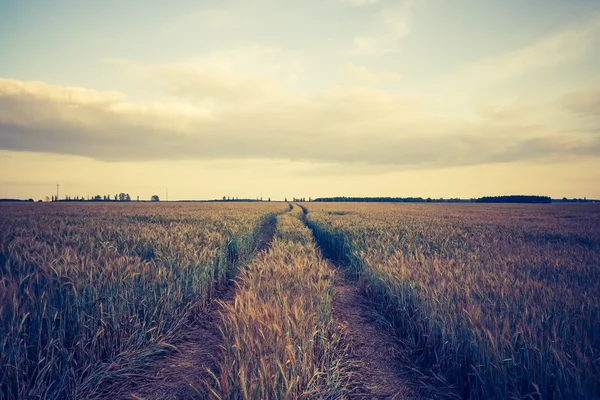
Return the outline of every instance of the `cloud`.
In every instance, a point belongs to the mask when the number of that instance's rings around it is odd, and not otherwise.
[[[277,95],[285,85],[293,85],[298,78],[308,69],[298,54],[272,46],[248,45],[241,47],[233,48],[205,54],[200,57],[164,64],[146,64],[127,59],[106,59],[105,62],[120,69],[133,81],[138,81],[153,94],[160,93],[176,98],[183,98],[196,101],[203,100],[224,102],[233,101],[260,101]]]
[[[160,102],[129,102],[125,94],[55,86],[39,83],[0,79],[0,145],[1,149],[78,155],[110,161],[209,159],[266,159],[338,164],[352,164],[359,163],[400,168],[432,168],[530,160],[546,157],[583,154],[598,156],[588,148],[598,149],[598,139],[585,134],[567,136],[545,124],[522,123],[518,120],[498,122],[491,118],[475,123],[457,119],[443,118],[429,114],[424,100],[400,95],[386,91],[366,88],[340,88],[309,97],[288,97],[254,103],[234,98],[229,106],[209,109],[191,102],[178,103]],[[75,93],[77,107],[73,107],[73,97],[69,93]]]
[[[344,69],[346,74],[354,81],[360,84],[374,84],[378,83],[382,81],[389,80],[396,81],[401,79],[402,75],[398,73],[390,72],[381,72],[379,73],[371,71],[365,67],[349,63]]]
[[[13,79],[4,79],[0,78],[0,98],[14,97],[29,98],[33,100],[53,102],[66,102],[73,106],[87,105],[88,106],[100,106],[122,101],[125,96],[118,92],[111,92],[107,91],[101,92],[84,88],[63,86],[59,87],[36,81],[31,81],[25,82]]]
[[[390,53],[398,50],[399,42],[411,32],[412,26],[414,1],[408,0],[392,8],[383,8],[377,15],[377,21],[371,32],[364,35],[356,36],[353,40],[354,46],[349,53],[357,55]]]
[[[562,104],[570,111],[584,116],[600,118],[600,90],[593,90],[591,91],[586,91],[567,94],[562,99]]]
[[[547,69],[576,58],[595,50],[600,40],[600,12],[596,12],[585,21],[571,26],[543,38],[532,44],[507,53],[485,59],[472,63],[462,70],[460,74],[454,77],[455,81],[463,85],[472,85],[479,88],[486,88],[500,85],[510,80]]]
[[[142,81],[142,84],[154,93],[160,93],[175,97],[191,100],[233,101],[248,100],[267,97],[279,91],[279,82],[271,77],[262,76],[240,75],[221,69],[208,67],[199,63],[190,62],[159,65],[151,65],[138,63],[130,60],[112,59],[106,61],[120,67],[129,74],[132,80]]]
[[[357,6],[368,5],[377,3],[380,0],[336,0],[341,3],[349,4]]]
[[[239,13],[231,10],[219,9],[204,9],[187,14],[182,17],[172,20],[163,29],[163,33],[172,35],[177,34],[184,34],[189,30],[199,26],[214,28],[228,28],[237,27],[244,22],[244,20]]]

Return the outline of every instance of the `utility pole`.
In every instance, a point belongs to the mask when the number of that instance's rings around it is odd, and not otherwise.
[[[59,199],[59,185],[57,182],[56,188],[57,186],[56,197],[57,202]]]
[[[166,188],[166,200],[168,203],[168,188]]]

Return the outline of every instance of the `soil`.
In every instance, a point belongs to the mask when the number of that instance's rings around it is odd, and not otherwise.
[[[356,287],[337,274],[334,289],[334,319],[343,327],[349,346],[352,365],[356,365],[355,374],[358,380],[357,385],[362,388],[361,393],[354,394],[353,398],[376,399],[419,399],[408,386],[405,372],[402,367],[407,357],[398,346],[394,336],[379,322],[381,318],[369,305]]]
[[[184,341],[177,345],[177,351],[157,360],[154,365],[141,375],[128,381],[122,387],[111,390],[110,397],[116,399],[158,400],[195,399],[202,398],[206,390],[202,382],[210,381],[208,370],[215,371],[218,365],[220,350],[222,339],[218,328],[221,321],[220,315],[223,304],[233,301],[235,294],[234,286],[230,284],[220,296],[221,301],[213,303],[213,307],[202,321],[200,321],[187,333]]]

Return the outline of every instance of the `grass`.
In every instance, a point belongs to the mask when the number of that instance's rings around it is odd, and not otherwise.
[[[197,314],[201,314],[212,299],[217,286],[235,273],[237,265],[253,255],[264,226],[287,207],[281,204],[235,205],[207,204],[190,206],[138,204],[78,205],[67,204],[15,205],[7,204],[0,209],[0,399],[36,398],[45,399],[64,399],[88,397],[102,386],[144,367],[151,356],[171,351],[183,327]]]
[[[593,206],[509,206],[309,204],[307,218],[318,242],[330,256],[342,262],[363,290],[388,317],[402,341],[413,350],[420,363],[435,375],[452,383],[463,398],[480,399],[530,398],[537,399],[592,399],[600,396],[600,209]]]

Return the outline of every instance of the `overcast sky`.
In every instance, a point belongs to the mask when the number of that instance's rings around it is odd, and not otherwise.
[[[168,186],[170,199],[203,199],[227,196],[258,197],[379,196],[469,197],[503,194],[524,194],[600,198],[600,3],[596,0],[411,0],[247,0],[181,1],[117,0],[95,1],[0,0],[0,197],[41,198],[54,193],[59,182],[62,194],[82,196],[126,192],[141,198],[164,194]]]

